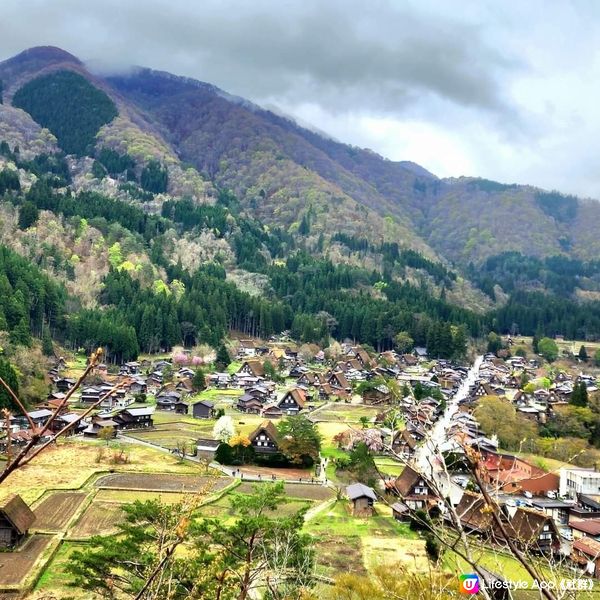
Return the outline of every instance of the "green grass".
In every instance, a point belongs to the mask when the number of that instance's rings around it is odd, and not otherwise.
[[[404,469],[404,465],[390,458],[384,457],[375,457],[374,460],[375,464],[382,474],[383,473],[395,477],[400,475]]]
[[[68,586],[73,581],[73,577],[66,572],[66,568],[74,551],[85,549],[87,545],[68,542],[63,542],[56,553],[54,557],[43,572],[36,585],[34,590],[40,590],[65,593],[59,593],[58,597],[89,598],[89,593],[80,591],[74,588]]]
[[[234,522],[238,516],[232,508],[228,496],[224,495],[216,501],[211,503],[206,504],[200,507],[198,511],[199,515],[203,517],[214,518],[219,518],[226,524],[230,524]],[[307,500],[290,499],[278,507],[272,516],[291,516],[303,508],[310,508],[314,503]]]
[[[232,374],[237,373],[237,372],[241,367],[243,363],[240,361],[234,361],[229,364],[229,365],[226,370],[227,373]]]
[[[418,534],[410,529],[409,524],[397,522],[392,516],[391,510],[384,505],[376,504],[377,514],[368,518],[360,518],[351,516],[347,510],[348,502],[344,500],[339,500],[328,509],[322,512],[308,522],[305,529],[310,533],[343,536],[374,536],[385,537],[396,536],[411,539],[419,539]]]
[[[349,456],[349,453],[342,449],[338,448],[334,446],[326,446],[321,448],[321,455],[326,458],[332,459],[336,459],[343,458]]]
[[[317,421],[317,427],[322,437],[322,447],[336,447],[336,444],[333,442],[333,438],[340,433],[347,430],[350,426],[345,422],[320,422],[316,419],[320,418],[318,413],[314,416]]]
[[[471,543],[470,548],[474,561],[481,566],[511,582],[526,582],[529,587],[533,585],[533,580],[521,563],[510,554],[484,546],[479,543]],[[562,579],[576,579],[582,577],[565,568],[561,569],[555,566],[551,567],[542,559],[528,556],[528,562],[535,567],[543,578],[550,582],[555,582],[558,587]],[[471,566],[454,552],[449,551],[444,554],[442,561],[442,567],[446,570],[455,573],[464,573],[473,571]],[[540,598],[536,591],[531,590],[515,593],[515,599]],[[598,597],[590,593],[581,592],[577,594],[577,600],[584,600]]]
[[[370,419],[376,416],[381,411],[381,407],[358,404],[348,404],[341,402],[336,403],[331,403],[326,407],[318,411],[314,416],[315,420],[346,423],[358,423],[361,417],[366,417]]]
[[[232,402],[236,402],[239,397],[245,392],[240,389],[224,389],[226,390],[211,388],[202,391],[190,399],[194,401],[198,399],[216,401],[224,401],[229,400]]]

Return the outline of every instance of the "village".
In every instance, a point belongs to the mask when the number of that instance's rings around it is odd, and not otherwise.
[[[291,506],[309,505],[306,529],[317,537],[327,566],[339,568],[339,560],[359,543],[359,551],[347,567],[360,573],[372,561],[402,560],[423,570],[432,559],[451,572],[465,567],[455,554],[426,550],[423,522],[451,542],[456,536],[455,512],[470,543],[481,550],[481,562],[494,578],[517,578],[523,569],[507,552],[509,541],[533,558],[571,575],[600,577],[600,473],[593,468],[508,451],[477,421],[477,407],[491,398],[509,401],[515,412],[536,427],[549,423],[582,384],[591,396],[597,391],[594,370],[574,361],[572,370],[550,369],[551,384],[534,388],[523,384],[540,376],[545,362],[539,355],[483,354],[469,366],[428,357],[426,347],[402,355],[391,350],[377,355],[351,343],[343,344],[334,358],[319,349],[310,355],[282,336],[268,341],[241,339],[235,342],[229,364],[203,365],[188,351],[158,358],[146,357],[114,367],[98,363],[66,405],[64,401],[86,364],[58,358],[48,374],[52,387],[47,399],[25,415],[12,415],[2,426],[0,449],[9,460],[32,436],[56,410],[60,411],[46,437],[76,422],[63,441],[48,454],[75,448],[98,463],[83,478],[51,480],[46,488],[33,490],[27,477],[8,486],[10,494],[0,499],[0,542],[5,550],[0,568],[0,590],[10,592],[48,584],[48,566],[64,560],[72,549],[93,535],[114,533],[121,502],[153,497],[169,502],[200,490],[211,475],[214,488],[205,510],[231,519],[223,500],[231,490],[251,492],[251,485],[284,480]],[[297,462],[286,457],[282,424],[296,418],[305,421],[321,436],[318,449]],[[493,517],[479,483],[492,499],[503,526]],[[230,427],[229,436],[216,435],[221,423]],[[84,420],[76,421],[91,406],[97,407]],[[362,447],[369,458],[357,463]],[[15,576],[15,564],[22,564],[22,571]],[[113,457],[106,466],[104,450]],[[335,537],[324,533],[328,527],[335,531]],[[476,457],[476,470],[467,457]]]

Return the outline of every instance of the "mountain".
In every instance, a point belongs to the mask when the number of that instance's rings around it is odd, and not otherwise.
[[[184,159],[222,185],[231,188],[262,218],[289,226],[298,212],[306,209],[306,197],[315,192],[314,206],[325,213],[333,198],[331,185],[338,189],[334,201],[343,204],[341,215],[347,216],[344,200],[348,198],[384,217],[391,216],[403,230],[401,240],[431,256],[438,255],[462,265],[508,251],[543,257],[561,254],[588,260],[597,255],[600,245],[591,225],[600,215],[600,203],[547,192],[528,186],[508,185],[472,178],[441,180],[415,163],[389,161],[371,151],[346,145],[299,126],[291,120],[227,95],[213,86],[146,69],[137,69],[127,75],[107,79],[124,96],[159,122],[165,135]],[[370,215],[374,222],[363,224],[369,237],[379,228],[380,219]],[[356,230],[350,222],[346,224],[347,232]]]
[[[312,243],[322,233],[328,237],[336,233],[366,237],[373,241],[397,241],[435,259],[442,258],[463,266],[510,250],[540,257],[562,254],[589,261],[600,251],[600,243],[591,225],[600,215],[600,203],[548,193],[529,186],[507,185],[473,178],[439,179],[415,163],[388,161],[374,152],[340,143],[206,83],[144,68],[135,68],[126,74],[105,77],[91,75],[77,58],[57,48],[32,48],[1,64],[0,71],[8,104],[19,87],[35,76],[62,69],[76,71],[108,94],[119,108],[119,121],[98,134],[100,143],[116,146],[115,137],[143,137],[155,147],[144,150],[146,159],[150,152],[162,159],[179,160],[192,165],[218,186],[232,190],[246,208],[263,221],[281,226],[293,232],[310,210]],[[573,208],[561,214],[555,203],[571,203]]]
[[[115,310],[111,323],[124,329],[118,334],[147,350],[201,341],[217,344],[229,327],[263,335],[289,327],[306,342],[327,336],[359,338],[380,349],[392,346],[394,333],[406,329],[418,343],[438,344],[443,327],[462,324],[474,335],[494,327],[600,336],[600,307],[592,302],[600,293],[600,265],[594,260],[600,245],[593,228],[600,215],[600,203],[533,188],[473,178],[441,179],[411,161],[390,161],[369,150],[347,145],[206,83],[140,67],[115,75],[92,73],[79,59],[56,47],[32,48],[0,64],[0,196],[0,242],[35,263],[65,287],[77,311],[91,311],[66,320],[60,335],[76,344],[102,337],[92,326],[94,310]],[[170,299],[160,310],[165,322],[154,322],[148,311],[156,309],[162,292]],[[204,293],[213,299],[207,308],[200,299]]]

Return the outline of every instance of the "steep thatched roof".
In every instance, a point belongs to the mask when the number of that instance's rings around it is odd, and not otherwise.
[[[12,525],[15,528],[19,535],[25,534],[34,522],[36,517],[29,507],[19,495],[14,494],[9,496],[0,507],[0,515],[4,516]]]
[[[264,420],[249,436],[250,441],[252,441],[263,431],[267,434],[271,441],[277,444],[279,440],[279,434],[274,424],[269,420]]]

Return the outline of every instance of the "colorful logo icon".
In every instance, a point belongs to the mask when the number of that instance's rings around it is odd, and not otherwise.
[[[460,585],[459,586],[459,591],[464,594],[477,594],[479,591],[479,580],[478,575],[473,573],[474,574],[463,574],[459,576]]]

